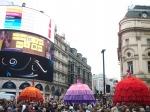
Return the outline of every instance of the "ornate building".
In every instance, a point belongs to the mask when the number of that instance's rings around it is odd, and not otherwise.
[[[135,8],[129,9],[128,10],[128,11],[123,19],[120,21],[119,26],[119,31],[118,35],[119,39],[118,44],[118,58],[120,62],[121,70],[121,74],[122,78],[127,72],[127,70],[130,70],[133,74],[147,82],[150,83],[150,6],[141,6],[137,5],[133,7]]]
[[[74,53],[73,49],[65,42],[65,36],[58,35],[55,30],[54,41],[51,41],[52,37],[51,36],[52,30],[50,17],[40,11],[30,8],[24,6],[19,6],[10,4],[6,5],[5,4],[0,6],[0,20],[2,20],[0,24],[0,83],[0,92],[14,93],[17,97],[21,91],[26,87],[31,86],[34,81],[34,86],[39,89],[40,89],[42,93],[46,100],[52,97],[59,96],[57,97],[63,96],[67,89],[68,89],[69,85],[75,82],[75,76],[80,75],[83,82],[89,84],[91,88],[91,67],[87,63],[87,59],[83,57],[80,53]],[[70,82],[70,78],[72,71],[71,67],[70,62],[74,63],[74,67],[75,69],[73,73],[74,77]],[[41,24],[39,20],[43,22]]]
[[[81,83],[85,83],[88,84],[91,89],[92,87],[92,77],[91,68],[87,63],[87,58],[81,56],[83,55],[81,53],[77,53],[77,50],[74,48],[70,48],[72,47],[68,46],[69,61],[68,65],[69,63],[68,74],[68,81],[69,85],[76,82],[78,77],[79,78],[81,78],[79,79],[83,82]]]
[[[49,25],[51,21],[50,17],[39,11],[31,8],[28,8],[24,6],[13,5],[9,4],[7,5],[5,4],[0,6],[0,18],[1,22],[0,29],[0,82],[1,80],[0,87],[0,92],[14,93],[17,97],[19,94],[24,88],[32,85],[34,80],[34,86],[41,90],[42,93],[46,98],[50,96],[54,90],[53,81],[53,44],[50,39],[50,32],[51,26]],[[43,21],[41,26],[39,22],[39,20]]]
[[[103,78],[103,74],[93,74],[92,79],[92,90],[96,95],[96,92],[101,93],[101,92],[104,93],[104,88],[103,84],[104,86]],[[106,94],[110,94],[113,95],[114,91],[115,82],[116,84],[117,80],[115,79],[110,79],[106,77],[105,80],[106,84],[105,82],[106,86],[105,84],[105,92]]]
[[[54,46],[54,79],[53,83],[55,84],[57,88],[62,87],[63,89],[59,92],[64,93],[66,91],[71,84],[76,83],[77,79],[77,77],[80,77],[81,82],[85,83],[89,85],[89,87],[92,87],[92,82],[91,67],[87,64],[87,60],[84,56],[83,58],[81,53],[77,53],[77,50],[75,48],[71,48],[69,44],[68,45],[63,34],[62,36],[56,33],[55,31]]]
[[[57,89],[58,92],[55,93],[56,96],[60,95],[59,94],[63,96],[64,92],[67,90],[68,86],[68,58],[67,45],[65,41],[65,37],[57,34],[57,32],[54,37],[54,65],[53,84],[56,86],[53,88]]]

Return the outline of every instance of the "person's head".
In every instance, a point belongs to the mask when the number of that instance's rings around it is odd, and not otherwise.
[[[129,107],[125,106],[122,106],[120,109],[121,112],[130,112]]]
[[[69,106],[69,110],[73,110],[73,106]]]
[[[118,103],[116,103],[117,108],[120,104]]]
[[[139,110],[139,112],[145,112],[145,109],[142,107],[140,107]]]
[[[92,110],[92,105],[90,103],[88,106],[88,110]]]
[[[127,108],[126,107],[125,112],[130,112],[129,108]]]
[[[146,109],[150,109],[150,108],[147,104]]]
[[[8,107],[7,110],[7,112],[12,112],[12,108],[10,107]]]

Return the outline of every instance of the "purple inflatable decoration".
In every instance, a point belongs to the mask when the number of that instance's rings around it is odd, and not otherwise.
[[[95,100],[93,92],[91,90],[88,86],[89,85],[83,84],[80,82],[78,80],[76,84],[72,84],[67,91],[64,97],[64,103],[70,104],[72,103],[76,104],[87,103],[95,103]]]

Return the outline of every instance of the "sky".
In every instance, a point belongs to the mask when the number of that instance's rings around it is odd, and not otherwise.
[[[57,28],[60,34],[65,34],[66,40],[70,45],[71,47],[76,48],[78,53],[81,53],[85,58],[86,56],[88,65],[90,65],[92,70],[92,74],[103,74],[103,62],[101,50],[106,49],[104,53],[105,63],[105,73],[107,78],[113,78],[120,79],[120,67],[117,54],[118,42],[118,38],[119,24],[120,20],[124,17],[129,7],[131,7],[135,5],[149,5],[150,7],[150,0],[19,0],[22,2],[26,2],[26,6],[29,7],[44,11],[44,13],[50,16],[52,20],[57,26]],[[18,0],[13,0],[16,1],[20,1]]]

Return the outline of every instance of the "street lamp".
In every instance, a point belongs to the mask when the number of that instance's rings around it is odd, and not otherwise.
[[[102,52],[103,58],[103,90],[105,96],[105,68],[104,55],[105,49],[102,49],[101,54]]]

